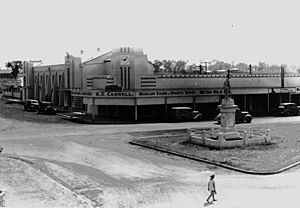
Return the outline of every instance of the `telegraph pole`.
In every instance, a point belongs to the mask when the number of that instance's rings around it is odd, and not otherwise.
[[[281,66],[281,88],[284,88],[284,83],[285,69],[283,63]]]
[[[196,67],[199,67],[199,73],[197,74],[202,74],[203,69],[201,64],[200,62],[199,66]]]
[[[250,76],[252,73],[252,66],[253,65],[249,64],[249,70]]]

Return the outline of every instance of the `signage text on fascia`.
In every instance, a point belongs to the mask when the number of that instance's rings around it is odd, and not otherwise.
[[[77,95],[83,95],[92,96],[92,92],[84,91],[72,91],[72,95],[76,96]]]
[[[224,91],[220,89],[217,89],[213,90],[188,90],[170,91],[141,91],[137,93],[137,96],[150,96],[148,97],[155,96],[177,96],[194,95],[212,94],[222,94],[223,92]]]
[[[88,91],[84,92],[78,91],[79,92],[74,91],[73,90],[72,95],[85,95],[99,97],[132,97],[136,96],[141,97],[150,97],[171,96],[185,96],[200,95],[219,94],[223,94],[223,90],[221,89],[215,89],[213,90],[182,90],[154,91],[148,91],[128,92],[116,92],[96,91],[92,91],[94,92]]]
[[[122,97],[130,97],[134,96],[134,94],[130,92],[108,92],[102,91],[104,92],[99,91],[94,93],[93,94],[93,95],[99,97],[103,96]]]
[[[269,87],[269,93],[272,93],[274,91],[276,93],[292,93],[296,92],[296,88],[272,88],[270,89]]]

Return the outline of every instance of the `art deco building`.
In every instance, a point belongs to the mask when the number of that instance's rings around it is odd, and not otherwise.
[[[82,109],[95,116],[106,116],[120,118],[128,118],[134,120],[140,120],[148,118],[158,118],[165,119],[170,108],[174,106],[188,106],[198,110],[208,117],[214,116],[223,96],[223,85],[226,75],[220,74],[198,75],[154,75],[153,66],[141,49],[122,47],[111,51],[88,61],[82,62],[81,58],[70,55],[66,55],[64,64],[41,66],[34,67],[30,62],[24,62],[24,94],[26,98],[49,100],[55,105],[68,109]],[[253,74],[231,74],[231,91],[236,104],[243,110],[247,110],[255,114],[263,114],[272,111],[281,102],[296,102],[299,106],[300,100],[300,75],[294,74],[267,73]]]

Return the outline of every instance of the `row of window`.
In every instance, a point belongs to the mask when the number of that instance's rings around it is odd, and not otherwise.
[[[61,82],[61,79],[62,75],[59,75],[58,80],[57,86],[59,86]],[[49,84],[48,83],[48,79],[49,77],[47,74],[45,77],[45,85]],[[55,75],[52,75],[52,81],[51,85],[53,86],[54,85]],[[39,84],[41,84],[43,79],[43,75],[41,75],[39,80]],[[38,76],[35,76],[34,83],[35,81],[35,85],[38,81]],[[57,74],[56,75],[57,77]]]

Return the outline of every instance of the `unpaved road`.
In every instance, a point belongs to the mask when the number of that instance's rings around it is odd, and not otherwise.
[[[271,176],[257,176],[241,174],[193,161],[129,145],[128,141],[134,137],[133,132],[206,126],[215,124],[211,122],[167,124],[108,125],[49,124],[40,124],[4,119],[0,118],[0,145],[5,148],[1,158],[0,181],[1,189],[5,190],[8,196],[6,200],[7,207],[114,207],[118,208],[129,207],[161,208],[168,207],[176,208],[187,207],[251,207],[298,207],[297,196],[300,190],[300,170],[296,168],[285,173]],[[215,173],[218,192],[218,202],[210,205],[204,204],[207,194],[207,183],[211,173]],[[260,118],[253,121],[257,123],[278,122],[279,118]],[[300,117],[293,117],[289,119],[281,118],[283,122],[300,122]]]

